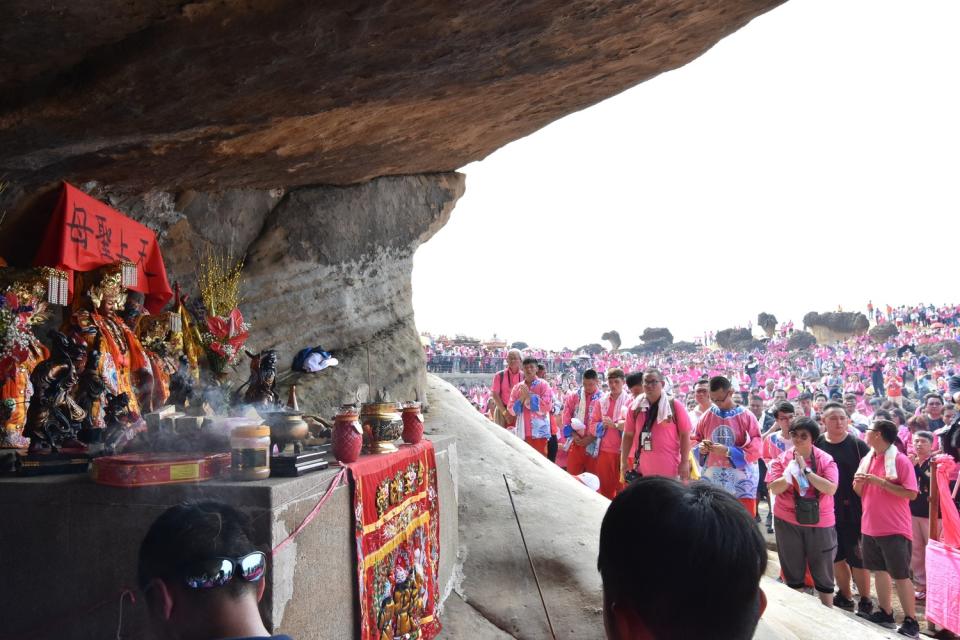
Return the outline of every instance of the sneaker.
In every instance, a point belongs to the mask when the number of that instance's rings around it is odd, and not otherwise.
[[[870,614],[867,618],[867,620],[875,624],[891,629],[896,628],[895,620],[892,614],[892,611],[888,613],[878,607],[877,610]]]
[[[903,622],[897,631],[901,635],[912,638],[919,638],[919,625],[917,620],[913,618],[905,617]]]
[[[926,595],[925,591],[916,591],[915,594],[915,600],[918,601],[925,601],[926,597]]]
[[[852,612],[855,608],[855,602],[851,599],[846,598],[838,591],[833,598],[833,606],[839,608],[844,609]]]
[[[857,610],[856,615],[865,619],[869,619],[874,610],[873,602],[868,598],[861,597],[857,606]]]
[[[766,532],[769,534],[774,534],[774,530],[773,526],[768,524],[766,528]]]

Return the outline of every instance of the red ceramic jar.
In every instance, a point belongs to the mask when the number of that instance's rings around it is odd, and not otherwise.
[[[332,451],[337,460],[343,463],[353,463],[359,458],[363,442],[362,428],[359,419],[359,414],[355,407],[343,407],[335,418],[332,436]]]
[[[403,429],[402,438],[405,443],[412,444],[417,444],[422,440],[424,428],[422,415],[420,411],[420,402],[411,402],[403,405],[402,412]]]

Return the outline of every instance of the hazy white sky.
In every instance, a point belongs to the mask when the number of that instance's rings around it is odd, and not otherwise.
[[[635,345],[645,326],[668,326],[678,339],[755,320],[761,310],[798,323],[809,310],[863,310],[868,299],[885,304],[958,301],[960,289],[947,279],[960,224],[960,0],[794,0],[758,18],[685,67],[671,71],[586,110],[571,115],[462,169],[468,186],[449,223],[416,253],[413,280],[416,319],[419,330],[487,338],[493,334],[552,349],[598,341],[604,330],[618,329],[626,346]]]

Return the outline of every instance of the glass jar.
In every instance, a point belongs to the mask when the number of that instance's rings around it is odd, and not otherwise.
[[[236,480],[246,481],[267,479],[270,475],[270,453],[271,443],[269,426],[241,426],[233,428],[231,432],[230,443],[232,456],[231,461],[232,477]]]

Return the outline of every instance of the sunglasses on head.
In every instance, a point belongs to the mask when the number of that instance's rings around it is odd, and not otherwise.
[[[185,584],[189,587],[195,589],[205,589],[219,587],[229,583],[235,576],[247,582],[255,582],[261,579],[265,573],[266,557],[263,552],[257,551],[238,558],[220,557],[210,558],[194,563],[183,573]]]

